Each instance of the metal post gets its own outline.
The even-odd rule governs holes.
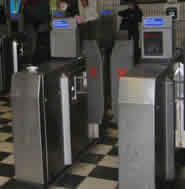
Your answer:
[[[14,73],[18,72],[18,55],[17,46],[17,44],[18,46],[17,41],[14,40],[13,43],[13,71]]]

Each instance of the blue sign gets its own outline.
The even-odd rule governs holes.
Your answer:
[[[164,26],[164,18],[160,18],[150,17],[146,17],[148,18],[144,18],[144,26],[157,26],[155,27],[160,26]]]
[[[61,17],[65,14],[62,12],[54,12],[53,15],[55,17]]]
[[[53,21],[53,27],[56,29],[65,29],[70,27],[70,26],[69,22],[68,22],[64,20],[57,20]]]
[[[10,0],[10,14],[16,14],[20,12],[21,4],[22,0],[16,0],[18,1],[14,0]]]
[[[101,11],[101,15],[111,15],[112,14],[112,10],[110,10],[106,9],[108,10],[103,10]]]

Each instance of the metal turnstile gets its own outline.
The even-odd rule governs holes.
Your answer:
[[[118,100],[119,81],[121,72],[122,72],[125,70],[127,71],[133,68],[134,66],[134,52],[133,45],[134,45],[132,40],[127,40],[129,41],[115,41],[115,43],[114,47],[112,51],[111,62],[110,66],[111,74],[111,93],[112,101],[111,99],[112,104],[112,108],[114,117],[113,119],[117,124],[118,120],[118,115],[117,111],[118,107],[117,102],[118,104],[117,98]]]
[[[175,93],[176,113],[176,147],[179,148],[185,148],[185,135],[184,118],[184,64],[180,63],[182,62],[177,62],[179,63],[174,64],[174,82],[175,86],[174,89]]]
[[[100,50],[98,46],[96,41],[84,41],[83,46],[83,54],[86,58],[87,71],[88,87],[88,122],[90,123],[97,124],[101,124],[103,118],[104,112],[104,94],[103,67],[103,62]],[[99,129],[95,126],[93,130],[96,137],[100,136],[99,135]]]
[[[80,47],[79,30],[75,19],[71,17],[70,18],[66,18],[54,17],[52,20],[52,29],[50,33],[50,41],[51,45],[50,46],[51,51],[51,55],[52,57],[61,58],[59,57],[68,58],[75,58],[80,56]]]
[[[136,188],[141,189],[157,189],[157,184],[163,181],[169,181],[174,179],[175,173],[174,156],[175,158],[175,130],[174,105],[173,82],[168,78],[168,74],[165,71],[167,67],[163,65],[149,64],[141,64],[129,72],[124,77],[120,79],[119,98],[119,151],[120,157],[119,180],[119,187],[130,189]]]
[[[34,70],[29,66],[29,71],[25,71],[14,74],[12,81],[11,96],[13,115],[13,126],[15,153],[15,174],[17,181],[40,185],[48,185],[56,175],[68,165],[72,165],[72,160],[77,156],[79,152],[85,148],[88,144],[87,110],[87,84],[84,77],[85,66],[80,63],[73,64],[47,63]]]

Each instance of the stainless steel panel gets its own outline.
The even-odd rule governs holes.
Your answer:
[[[119,103],[123,103],[125,102],[139,104],[153,104],[154,106],[155,100],[155,95],[153,92],[153,87],[155,87],[155,79],[150,79],[132,78],[126,78],[120,80],[120,85],[123,90],[125,90],[125,93],[122,92],[124,91],[120,91],[120,94]],[[145,87],[147,88],[145,90],[141,90]],[[124,85],[124,89],[123,87]]]
[[[63,135],[64,153],[64,165],[71,165],[72,163],[72,157],[71,142],[71,138],[70,121],[70,104],[69,87],[69,83],[68,78],[64,75],[63,74],[60,80],[61,98],[62,113],[63,127]]]
[[[69,58],[76,57],[80,56],[80,45],[79,32],[77,24],[75,19],[73,18],[68,18],[56,19],[57,18],[53,19],[53,22],[59,20],[61,20],[68,23],[69,25],[69,27],[59,28],[54,28],[52,23],[52,29],[50,33],[51,49],[51,56],[54,57],[62,57]]]
[[[47,171],[46,167],[47,167],[46,155],[43,149],[46,144],[42,138],[44,134],[44,129],[45,125],[41,125],[41,121],[40,116],[41,113],[40,104],[42,89],[41,75],[37,74],[33,74],[25,72],[14,74],[12,81],[11,98],[13,114],[13,123],[14,127],[13,128],[14,135],[15,155],[16,158],[15,163],[15,171],[16,179],[26,182],[29,182],[39,184],[44,184],[47,179]]]
[[[154,91],[155,87],[156,77],[165,70],[166,66],[161,65],[147,64],[140,64],[130,71],[122,78],[120,80],[119,87],[120,85],[119,96],[119,103],[124,103],[124,102],[140,104],[155,104],[155,95]]]
[[[149,104],[145,105],[139,104],[128,104],[124,103],[119,105],[119,151],[120,157],[119,180],[119,188],[131,189],[135,188],[140,189],[155,189],[155,143],[154,139],[155,131],[155,119],[154,114],[155,110],[153,105]]]
[[[180,63],[182,62],[177,62],[179,63],[174,64],[174,78],[175,89],[174,87],[175,92],[176,114],[176,147],[183,148],[185,148],[185,142],[184,117],[184,64]]]
[[[12,82],[12,89],[11,93],[12,97],[13,119],[14,127],[15,149],[16,163],[16,179],[26,182],[31,183],[44,185],[50,182],[64,169],[65,165],[70,165],[72,162],[72,156],[75,158],[79,152],[87,146],[89,141],[87,131],[88,131],[87,116],[87,85],[80,86],[86,82],[77,82],[76,88],[77,90],[77,98],[73,101],[71,88],[74,86],[74,77],[83,78],[85,68],[84,64],[67,64],[47,63],[44,65],[40,66],[36,72],[19,72],[14,75]],[[65,78],[62,74],[66,74]]]
[[[157,181],[161,179],[164,181],[173,180],[175,175],[175,142],[174,137],[175,137],[174,104],[174,96],[173,83],[167,76],[167,68],[157,65],[154,70],[152,65],[149,73],[146,65],[142,64],[138,68],[138,66],[131,71],[124,77],[120,80],[119,99],[119,140],[120,162],[120,175],[119,179],[120,183],[120,188],[126,188],[131,189],[136,187],[140,189],[156,188],[158,183]]]
[[[12,51],[13,55],[13,61],[14,73],[18,72],[18,53],[17,49],[18,43],[15,41],[14,40],[12,44],[13,48],[12,46],[13,52]]]

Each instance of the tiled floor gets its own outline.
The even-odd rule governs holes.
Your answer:
[[[119,163],[118,148],[117,141],[118,143],[117,134],[117,130],[111,127],[108,131],[108,135],[100,142],[96,145],[92,146],[87,153],[82,156],[79,161],[74,164],[73,167],[66,171],[63,177],[57,181],[57,183],[50,188],[57,189],[113,189],[117,188],[118,184],[118,171]],[[15,158],[13,154],[13,144],[12,125],[11,121],[12,117],[10,105],[8,97],[0,97],[0,188],[7,189],[22,189],[17,184],[14,179],[15,170],[14,165]]]

